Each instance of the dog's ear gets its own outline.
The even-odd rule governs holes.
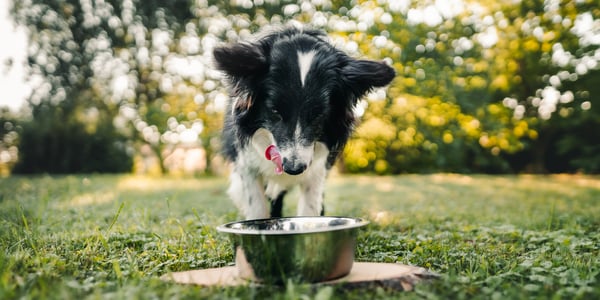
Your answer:
[[[213,50],[213,54],[217,69],[223,71],[234,80],[246,79],[250,77],[258,75],[267,70],[268,64],[266,56],[258,45],[247,43],[237,43],[231,45],[218,47]]]
[[[237,96],[232,108],[232,113],[243,115],[247,113],[254,104],[251,86],[254,78],[263,74],[268,70],[268,63],[267,58],[259,45],[248,43],[238,43],[227,46],[218,47],[213,50],[213,54],[216,64],[216,68],[224,72],[229,77],[233,84],[233,92]]]
[[[354,95],[358,99],[371,90],[376,87],[382,87],[390,83],[395,78],[395,70],[383,62],[379,62],[366,60],[351,60],[348,64],[342,68],[342,78],[346,86]]]

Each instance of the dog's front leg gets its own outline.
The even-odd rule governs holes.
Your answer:
[[[324,215],[324,210],[323,199],[325,183],[328,171],[326,165],[326,161],[329,154],[329,149],[321,142],[315,144],[312,166],[306,171],[310,174],[306,174],[305,181],[300,184],[300,197],[297,209],[297,214],[301,216],[313,216]]]
[[[256,176],[246,173],[234,171],[230,176],[230,185],[227,192],[234,203],[243,214],[246,219],[256,219],[267,218],[269,215],[263,185],[260,179]]]
[[[316,175],[306,182],[302,183],[300,187],[300,197],[297,210],[297,215],[302,216],[317,216],[323,214],[323,201],[324,187],[326,176],[325,172]]]

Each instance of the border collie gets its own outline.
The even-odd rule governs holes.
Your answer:
[[[382,87],[390,83],[395,76],[394,69],[382,62],[353,59],[327,42],[325,35],[322,31],[293,28],[283,28],[266,34],[254,41],[237,43],[214,48],[213,54],[217,69],[224,72],[230,86],[230,99],[226,110],[223,132],[223,154],[233,165],[228,194],[246,219],[254,219],[281,216],[283,198],[288,190],[297,185],[300,189],[300,197],[297,207],[297,215],[312,216],[324,214],[323,201],[324,184],[328,171],[342,151],[353,129],[355,122],[353,110],[360,98],[375,87]]]

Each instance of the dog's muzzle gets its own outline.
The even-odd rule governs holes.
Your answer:
[[[307,164],[295,158],[287,159],[289,158],[284,158],[283,161],[283,169],[287,174],[294,175],[298,175],[304,172],[307,168]]]

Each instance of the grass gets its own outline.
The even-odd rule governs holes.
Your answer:
[[[143,299],[161,298],[258,299],[348,299],[424,298],[433,299],[462,298],[508,299],[533,298],[600,299],[600,177],[569,175],[543,176],[499,176],[434,174],[390,177],[334,176],[329,179],[326,197],[328,215],[363,216],[372,222],[360,235],[356,260],[361,261],[395,262],[426,267],[442,275],[438,281],[420,285],[412,292],[398,292],[379,288],[345,291],[329,287],[316,289],[292,284],[282,287],[203,288],[162,282],[158,277],[169,272],[230,265],[233,260],[229,241],[215,231],[215,225],[238,219],[235,209],[224,193],[227,183],[223,178],[158,178],[117,175],[11,177],[0,180],[0,299],[28,298]],[[293,214],[295,203],[289,199],[283,213]]]

